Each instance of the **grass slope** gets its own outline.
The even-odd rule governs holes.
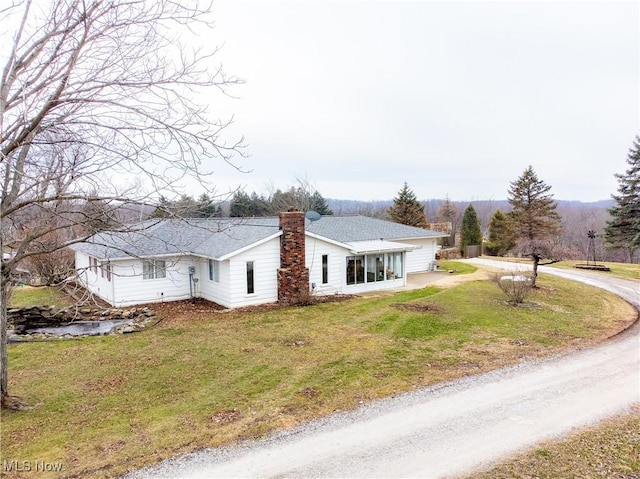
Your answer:
[[[73,305],[72,300],[58,289],[53,287],[45,287],[19,286],[12,290],[9,300],[10,307],[17,308],[27,307],[35,305],[53,305],[61,307]]]
[[[310,307],[250,312],[213,312],[204,306],[181,303],[163,305],[164,322],[142,333],[73,340],[10,345],[10,392],[35,406],[33,410],[2,413],[2,461],[42,461],[62,464],[68,477],[109,477],[181,452],[257,437],[339,409],[353,408],[360,402],[507,365],[528,357],[537,357],[601,340],[619,331],[635,319],[635,310],[611,294],[542,274],[530,308],[515,308],[505,305],[501,291],[487,281],[473,281],[447,289],[429,288],[371,298],[356,298],[344,302],[319,304]],[[12,472],[6,477],[29,477],[28,473]],[[61,473],[39,473],[37,477],[59,477]]]

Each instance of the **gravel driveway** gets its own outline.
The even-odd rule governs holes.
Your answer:
[[[628,409],[640,400],[639,327],[637,322],[632,328],[597,347],[458,380],[366,405],[354,411],[335,415],[263,441],[179,456],[152,467],[129,474],[125,478],[296,477],[450,477],[471,472],[542,440],[556,437]],[[540,271],[588,283],[615,292],[640,308],[640,281],[614,279],[592,273],[560,270],[541,267]],[[471,263],[509,269],[514,268],[511,264],[475,259]]]

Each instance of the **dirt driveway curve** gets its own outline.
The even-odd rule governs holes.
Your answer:
[[[353,412],[338,414],[268,440],[223,449],[207,450],[166,461],[160,465],[130,474],[128,478],[191,477],[452,477],[485,467],[509,454],[531,446],[541,440],[557,437],[577,428],[629,409],[640,400],[639,353],[640,326],[636,323],[632,328],[597,347],[531,363],[527,363],[478,376],[465,378],[367,405]],[[587,273],[541,268],[542,271],[607,288],[640,308],[640,281],[617,280]],[[492,264],[483,260],[469,260],[475,264],[511,269],[513,264]]]

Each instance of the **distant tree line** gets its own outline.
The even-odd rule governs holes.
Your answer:
[[[595,240],[596,257],[602,261],[635,262],[640,248],[640,136],[637,136],[627,158],[628,168],[625,173],[616,175],[619,185],[617,194],[611,195],[614,201],[591,204],[576,202],[557,202],[551,193],[551,186],[540,180],[532,167],[526,168],[522,175],[509,184],[507,201],[478,201],[464,207],[464,203],[452,201],[448,198],[421,203],[406,182],[392,202],[365,203],[359,202],[338,203],[340,212],[355,212],[417,227],[428,228],[445,224],[449,225],[449,237],[443,239],[442,246],[459,247],[463,252],[466,246],[483,244],[484,253],[497,256],[512,255],[530,257],[534,265],[534,285],[538,265],[542,261],[554,262],[563,259],[586,259],[590,242]],[[588,232],[598,232],[594,238],[590,238]],[[433,214],[433,222],[428,221]],[[481,214],[476,210],[481,207]]]
[[[231,199],[229,207],[229,216],[234,217],[249,217],[272,216],[276,215],[280,212],[289,210],[294,208],[300,211],[314,211],[322,215],[333,215],[333,211],[329,207],[326,200],[317,190],[309,188],[305,185],[291,186],[288,190],[282,190],[278,189],[268,195],[263,194],[259,195],[255,192],[249,194],[242,190],[236,192]]]
[[[207,193],[203,193],[196,199],[190,196],[184,194],[177,200],[170,200],[163,196],[160,196],[159,202],[151,217],[158,218],[176,217],[185,218],[207,218],[216,217],[221,215],[221,210],[220,205],[216,203],[214,199],[210,197]]]
[[[283,211],[287,211],[294,208],[300,211],[315,211],[322,215],[332,215],[333,213],[324,197],[316,190],[302,184],[297,186],[293,186],[286,190],[277,189],[269,194],[248,193],[243,190],[236,191],[228,201],[216,201],[205,192],[196,199],[188,195],[182,195],[176,200],[170,200],[161,196],[152,217],[157,218],[179,217],[184,218],[209,218],[225,216],[234,217],[253,217],[274,216]]]

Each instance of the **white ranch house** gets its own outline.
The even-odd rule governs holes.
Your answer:
[[[293,211],[280,214],[278,218],[166,219],[143,223],[136,231],[124,233],[100,233],[86,241],[73,246],[78,277],[88,290],[116,307],[155,302],[202,298],[229,308],[275,302],[292,303],[302,291],[316,295],[337,293],[354,294],[370,291],[400,288],[406,284],[407,274],[434,270],[438,238],[445,236],[441,233],[363,216],[324,216],[314,222],[305,218],[304,213]]]

